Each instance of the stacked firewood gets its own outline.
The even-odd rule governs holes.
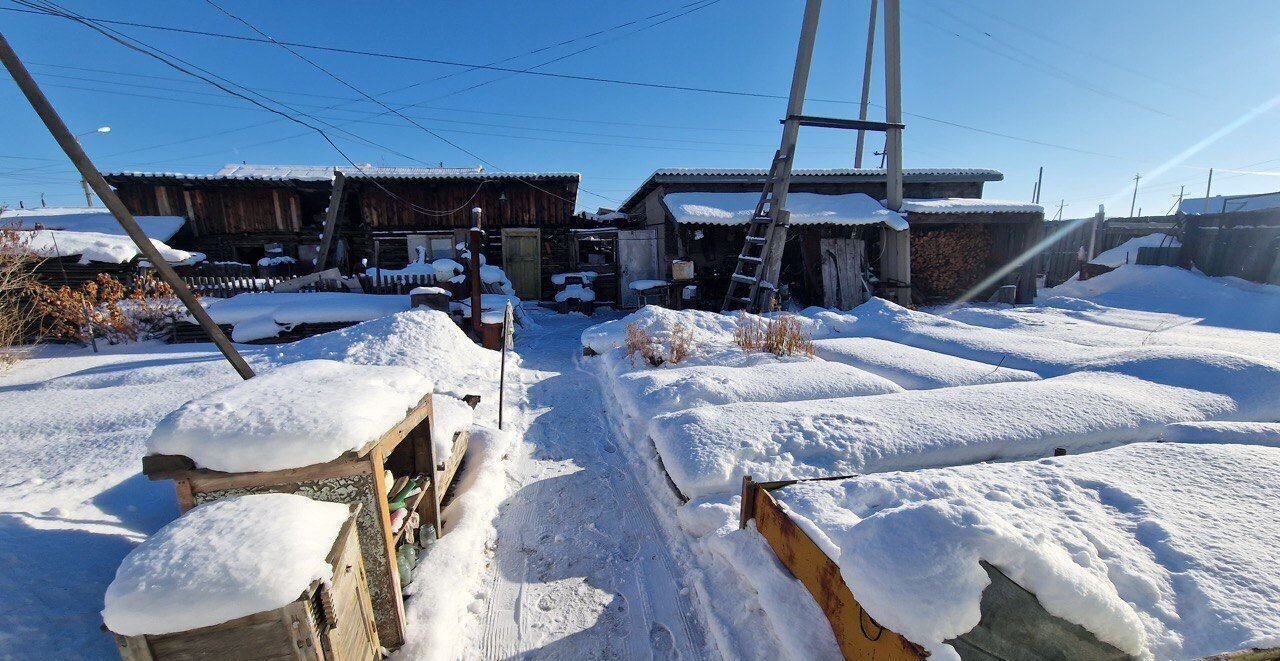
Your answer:
[[[965,224],[926,229],[922,231],[913,229],[911,240],[911,256],[912,286],[928,301],[953,299],[981,280],[989,271],[989,264],[993,241],[991,232],[988,227],[978,224]]]

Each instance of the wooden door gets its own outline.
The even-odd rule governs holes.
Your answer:
[[[503,229],[503,267],[518,297],[524,300],[541,300],[541,294],[540,233],[538,229],[525,229]]]
[[[617,256],[620,304],[620,308],[629,309],[639,306],[637,292],[629,287],[631,283],[640,280],[653,280],[659,278],[657,234],[655,229],[645,230],[622,230],[617,233]]]
[[[821,255],[823,295],[823,307],[848,310],[868,300],[861,275],[865,242],[855,239],[843,238],[839,239],[821,239],[819,243]]]

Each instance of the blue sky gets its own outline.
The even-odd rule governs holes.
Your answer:
[[[1280,94],[1280,2],[1112,1],[1047,2],[902,0],[906,167],[991,167],[1005,172],[1006,181],[988,186],[987,197],[1029,199],[1038,166],[1046,167],[1042,199],[1050,217],[1065,199],[1064,217],[1088,216],[1103,202],[1111,214],[1127,215],[1135,172],[1144,174],[1137,203],[1146,213],[1165,213],[1184,183],[1189,196],[1203,195],[1208,167],[1216,167],[1214,194],[1280,191],[1280,173],[1280,110],[1270,109],[1159,174],[1159,166]],[[803,2],[799,0],[479,2],[404,2],[361,3],[217,1],[276,39],[445,60],[526,68],[581,50],[539,70],[586,76],[783,95],[788,89]],[[581,171],[581,207],[613,206],[659,167],[766,167],[777,143],[785,101],[567,80],[306,50],[305,54],[366,93],[415,86],[379,97],[391,104],[420,104],[403,112],[502,171]],[[102,170],[211,172],[227,162],[341,164],[342,158],[320,137],[64,20],[0,10],[0,27],[74,131],[111,125],[112,133],[84,138],[83,144]],[[129,35],[356,134],[376,146],[330,130],[343,150],[359,163],[477,165],[477,159],[382,110],[277,46],[118,26]],[[0,80],[0,204],[82,204],[78,178],[7,76]],[[827,0],[808,98],[857,100],[868,0]],[[249,35],[253,32],[203,1],[68,3],[64,6],[92,17]],[[851,167],[853,135],[806,128],[797,162],[802,167]],[[855,117],[852,103],[810,102],[809,113]],[[878,58],[872,102],[883,101]],[[667,13],[592,37],[585,36],[662,12]]]

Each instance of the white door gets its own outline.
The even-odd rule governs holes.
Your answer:
[[[620,230],[617,234],[618,243],[617,254],[617,261],[619,269],[620,307],[627,309],[638,307],[638,295],[629,285],[634,281],[659,279],[657,230],[647,229],[645,230]]]

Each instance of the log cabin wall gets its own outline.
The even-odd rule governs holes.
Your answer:
[[[484,210],[483,223],[485,227],[528,227],[568,226],[572,224],[578,185],[577,178],[535,179],[528,181],[509,179],[489,180],[482,184],[474,178],[456,179],[381,180],[378,184],[353,177],[347,183],[359,209],[360,216],[372,230],[435,230],[471,227],[470,210],[477,206]],[[413,206],[434,211],[451,211],[445,215],[426,214],[415,210]]]

